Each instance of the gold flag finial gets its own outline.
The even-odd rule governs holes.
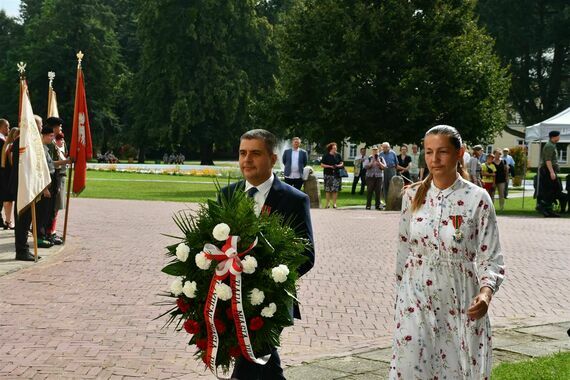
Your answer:
[[[55,72],[51,71],[48,72],[49,86],[52,87],[52,84],[55,77]]]
[[[18,70],[20,74],[20,75],[24,75],[26,67],[27,64],[23,62],[18,62],[20,63],[17,63]]]
[[[81,50],[76,54],[78,61],[78,67],[81,67],[81,63],[84,56],[84,55]]]

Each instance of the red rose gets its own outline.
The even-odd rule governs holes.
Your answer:
[[[504,275],[505,272],[504,269],[500,269],[499,272],[501,275]]]
[[[426,282],[427,286],[431,286],[433,282],[432,281],[428,279]]]
[[[190,309],[190,305],[188,304],[186,300],[185,300],[181,297],[179,297],[176,302],[178,307],[183,314],[187,313]]]
[[[411,341],[412,340],[412,336],[411,335],[407,335],[405,338],[406,341]]]
[[[226,315],[227,317],[230,321],[233,320],[234,316],[233,315],[232,308],[230,307],[229,306],[226,310]]]
[[[400,235],[401,240],[404,242],[406,242],[407,241],[407,237],[406,237],[402,235]]]
[[[401,324],[399,323],[397,323],[397,328],[400,328]]]
[[[190,334],[195,334],[199,332],[200,330],[200,326],[198,322],[190,319],[189,319],[185,321],[183,325],[184,329]]]
[[[223,334],[226,330],[226,325],[219,319],[215,319],[214,322],[216,329],[219,334]]]
[[[464,203],[461,199],[460,201],[459,199],[458,204],[460,206],[464,205]]]
[[[233,357],[237,358],[237,357],[241,356],[241,350],[239,346],[234,346],[236,347],[230,347],[229,352],[230,356]]]
[[[205,354],[202,358],[202,361],[207,365],[209,364],[207,360],[207,358]]]
[[[449,314],[453,316],[455,315],[455,310],[451,309],[450,311],[449,309]]]
[[[256,331],[262,328],[264,324],[264,322],[262,318],[260,317],[255,317],[250,320],[249,325],[250,330],[255,331]]]
[[[414,312],[414,308],[413,307],[409,307],[408,310],[410,313]]]
[[[486,246],[488,245],[482,245],[481,247],[481,251],[484,252],[486,251],[488,247]]]
[[[206,350],[207,348],[207,339],[199,339],[196,341],[196,345],[198,349],[202,350]]]

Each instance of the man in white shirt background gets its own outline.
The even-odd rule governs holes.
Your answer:
[[[303,170],[308,162],[308,155],[306,151],[300,148],[301,140],[299,137],[293,137],[291,141],[292,147],[284,151],[282,157],[284,168],[285,183],[286,183],[300,190],[301,190],[303,183]]]

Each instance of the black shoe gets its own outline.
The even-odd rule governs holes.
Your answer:
[[[372,208],[370,206],[366,206],[366,210],[370,210]]]
[[[20,254],[17,253],[15,259],[15,260],[22,261],[35,261],[35,257],[30,251]],[[38,261],[42,257],[38,255]]]
[[[38,248],[50,248],[55,244],[46,239],[40,238],[38,238],[38,240],[37,244]]]
[[[55,245],[61,245],[63,244],[63,240],[58,236],[55,234],[52,234],[48,240]]]

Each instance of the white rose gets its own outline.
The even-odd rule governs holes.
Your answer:
[[[263,308],[260,315],[266,318],[272,318],[275,313],[277,308],[275,303],[270,303],[268,307]]]
[[[182,277],[178,277],[171,283],[170,287],[170,291],[176,296],[179,296],[183,291],[183,279]]]
[[[227,224],[223,223],[219,223],[221,224],[216,225],[213,230],[213,235],[216,240],[221,241],[226,241],[229,236],[230,232],[230,228]]]
[[[286,281],[289,273],[289,268],[285,265],[282,264],[277,267],[272,268],[272,274],[273,280],[277,283],[282,283]]]
[[[231,299],[232,295],[232,291],[230,287],[224,283],[220,283],[216,285],[215,290],[216,293],[220,299],[225,301]]]
[[[188,298],[195,298],[196,296],[197,285],[195,281],[188,281],[184,283],[184,285],[182,291]]]
[[[205,254],[203,251],[195,256],[195,262],[198,267],[203,270],[207,270],[210,268],[211,260],[207,259]]]
[[[262,304],[265,298],[264,292],[256,288],[255,288],[250,291],[250,295],[249,296],[251,304],[255,306],[258,305]]]
[[[176,255],[179,261],[185,262],[186,261],[188,257],[190,252],[190,248],[184,243],[180,243],[176,248]]]
[[[247,274],[251,274],[254,273],[258,265],[256,258],[252,256],[248,255],[242,260],[243,272]]]

